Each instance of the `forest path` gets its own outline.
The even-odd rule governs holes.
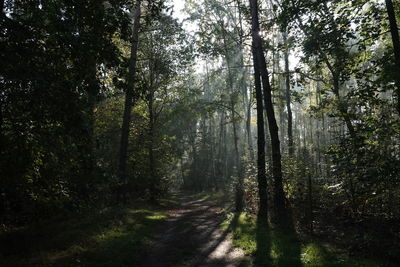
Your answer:
[[[220,226],[225,217],[223,205],[211,200],[197,198],[179,193],[175,195],[180,203],[179,206],[170,210],[170,216],[166,223],[162,228],[159,234],[155,239],[153,245],[147,250],[143,261],[140,266],[152,267],[183,266],[250,266],[250,263],[244,259],[244,254],[242,250],[233,247],[232,243],[227,231],[223,231]]]

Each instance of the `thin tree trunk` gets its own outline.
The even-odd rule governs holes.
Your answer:
[[[123,119],[121,131],[121,136],[119,152],[118,167],[118,173],[120,180],[122,184],[127,184],[127,175],[126,171],[127,159],[128,143],[129,131],[131,119],[131,111],[133,103],[134,95],[134,90],[136,71],[137,54],[138,46],[138,41],[140,24],[141,8],[141,0],[137,0],[136,2],[134,19],[132,40],[131,47],[131,52],[129,66],[128,78],[125,98]]]
[[[341,112],[345,123],[351,137],[354,139],[356,138],[356,133],[350,118],[350,114],[348,112],[347,106],[345,102],[342,101],[340,94],[339,76],[334,73],[332,73],[333,79],[333,92],[336,97],[338,101],[338,108],[340,112]]]
[[[226,39],[225,28],[222,21],[220,21],[220,26],[222,30],[224,50],[228,73],[228,91],[230,94],[230,110],[232,122],[233,132],[234,150],[235,148],[234,162],[236,166],[236,172],[238,177],[236,187],[236,193],[235,208],[238,212],[242,211],[243,207],[243,195],[244,191],[243,188],[242,173],[240,159],[238,144],[238,140],[237,125],[235,113],[235,105],[233,83],[233,78],[231,68],[229,52],[227,45]]]
[[[308,218],[309,222],[310,232],[313,233],[313,202],[312,185],[312,179],[310,171],[308,174],[308,186],[307,184],[308,190]]]
[[[191,157],[192,155],[192,161],[190,169],[191,169],[190,175],[191,179],[190,184],[188,189],[198,192],[200,191],[200,188],[198,180],[198,160],[199,156],[198,156],[196,143],[197,131],[197,122],[195,122],[190,130],[189,139],[189,141],[192,147],[192,152]]]
[[[250,160],[253,161],[254,159],[254,153],[252,137],[251,124],[251,118],[252,98],[248,99],[247,96],[246,97],[247,101],[246,106],[246,127],[248,143],[249,148]],[[246,95],[247,95],[247,89],[246,91]]]
[[[243,27],[242,13],[240,7],[240,0],[236,0],[238,12],[240,33],[239,38],[240,59],[241,69],[241,78],[240,82],[244,96],[244,110],[246,110],[246,119],[245,123],[247,136],[248,148],[251,162],[254,160],[254,154],[252,138],[251,129],[251,98],[249,101],[246,78],[246,73],[243,54],[244,49],[243,46],[243,38],[244,34]]]
[[[212,167],[211,176],[213,183],[214,188],[212,189],[218,190],[218,185],[216,182],[217,179],[216,174],[216,167],[215,152],[214,135],[214,131],[215,127],[214,123],[215,121],[213,116],[211,112],[209,115],[209,139],[211,154],[211,161]]]
[[[261,35],[260,37],[257,0],[250,0],[252,20],[252,34],[255,57],[257,61],[256,65],[260,73],[263,87],[263,92],[265,107],[267,113],[268,123],[271,141],[272,159],[272,174],[274,181],[274,202],[275,214],[277,221],[283,223],[287,216],[282,180],[281,157],[279,136],[277,123],[272,102],[272,97],[271,86],[269,80],[267,66],[263,52]]]
[[[220,182],[222,186],[224,178],[225,173],[224,156],[223,146],[224,126],[224,111],[222,111],[221,115],[220,113],[219,131],[218,146],[218,150],[219,172],[218,178],[220,181]]]
[[[287,33],[286,31],[283,35],[283,39],[286,47],[284,54],[285,66],[285,73],[286,95],[286,104],[288,120],[288,145],[289,157],[293,157],[294,152],[293,135],[293,117],[291,108],[291,104],[290,83],[289,62],[289,51],[287,37]]]
[[[154,147],[154,92],[152,88],[151,87],[151,91],[149,95],[149,101],[148,105],[149,111],[149,125],[148,132],[149,136],[148,145],[149,161],[149,165],[150,183],[151,201],[155,202],[158,194],[157,189],[158,188],[157,181],[155,166]]]
[[[389,21],[390,25],[390,29],[391,33],[393,46],[394,50],[395,60],[397,71],[397,75],[395,75],[396,79],[396,86],[397,106],[397,110],[400,116],[400,43],[399,32],[396,20],[395,12],[392,0],[385,0],[388,16]]]

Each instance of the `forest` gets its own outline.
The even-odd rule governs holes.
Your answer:
[[[389,0],[98,0],[1,0],[0,27],[0,266],[348,266],[399,266],[400,256],[400,1]]]

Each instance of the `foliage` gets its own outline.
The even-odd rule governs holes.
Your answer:
[[[144,246],[148,244],[162,222],[167,218],[168,214],[164,211],[151,207],[147,209],[119,208],[109,208],[72,215],[69,219],[65,220],[64,216],[43,221],[27,227],[0,233],[1,260],[2,264],[9,266],[77,265],[94,266],[124,266],[138,263]]]

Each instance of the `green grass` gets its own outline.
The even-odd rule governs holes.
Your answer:
[[[22,229],[18,229],[0,234],[0,266],[131,266],[138,262],[141,250],[151,241],[161,222],[167,218],[167,213],[153,208],[143,209],[121,208],[116,207],[98,212],[91,212],[86,214],[76,215],[71,218],[61,218],[39,223]]]
[[[243,213],[239,214],[230,214],[227,219],[222,225],[223,229],[228,230],[232,233],[233,241],[233,246],[242,248],[246,255],[252,255],[257,266],[263,266],[337,266],[362,267],[395,266],[388,263],[379,262],[374,260],[349,258],[336,250],[327,244],[323,244],[310,240],[300,240],[295,233],[291,233],[287,231],[283,231],[265,224],[257,223],[256,217]]]

